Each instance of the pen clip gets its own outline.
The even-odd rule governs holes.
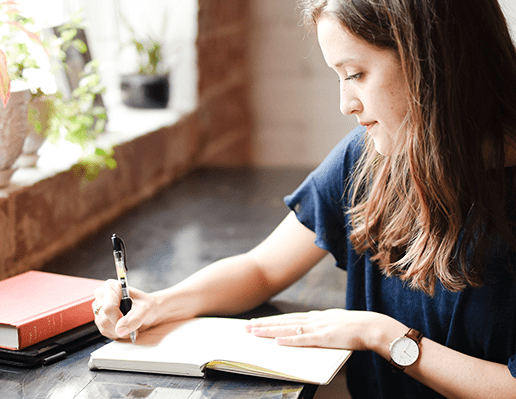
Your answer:
[[[112,237],[112,245],[114,253],[119,252],[122,254],[122,259],[124,260],[123,264],[126,272],[128,270],[127,265],[127,257],[125,244],[123,240],[115,234],[113,234]]]

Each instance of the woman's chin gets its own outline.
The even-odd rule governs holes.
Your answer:
[[[390,154],[389,147],[388,145],[380,140],[373,138],[375,149],[380,155],[386,156]]]

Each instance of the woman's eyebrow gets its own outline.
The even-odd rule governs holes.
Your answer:
[[[333,66],[337,67],[341,67],[346,64],[353,61],[355,61],[358,59],[355,57],[348,57],[338,62]]]

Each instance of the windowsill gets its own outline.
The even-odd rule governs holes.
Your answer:
[[[123,105],[117,105],[107,109],[108,119],[106,130],[97,140],[98,146],[102,148],[114,147],[133,140],[144,135],[175,124],[184,114],[169,108],[163,109],[140,109],[130,108]],[[36,167],[28,168],[18,168],[11,178],[11,185],[3,190],[19,186],[26,187],[70,169],[77,163],[81,155],[80,147],[65,141],[54,144],[46,141],[39,151],[40,155]]]
[[[203,162],[198,136],[198,110],[188,113],[173,112],[169,109],[161,110],[135,110],[124,107],[118,107],[108,111],[109,127],[99,144],[110,144],[114,146],[117,165],[114,170],[105,169],[91,182],[75,174],[71,169],[79,158],[80,151],[65,141],[55,146],[45,142],[46,148],[41,147],[41,155],[36,168],[20,168],[14,173],[11,184],[0,191],[0,280],[27,270],[39,268],[59,254],[71,248],[130,209],[151,197],[162,188],[180,178]]]

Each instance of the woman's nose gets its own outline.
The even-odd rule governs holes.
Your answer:
[[[362,111],[362,103],[351,91],[341,90],[340,99],[340,110],[342,114],[346,115],[350,115],[358,113]]]

